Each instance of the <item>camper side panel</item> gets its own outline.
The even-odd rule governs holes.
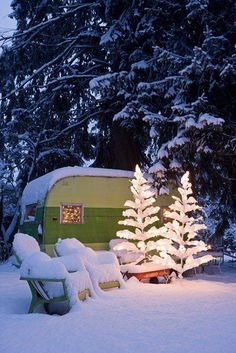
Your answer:
[[[129,178],[99,177],[84,176],[68,177],[57,182],[49,192],[46,200],[44,218],[44,241],[47,249],[51,247],[60,238],[74,237],[94,248],[98,248],[103,249],[107,247],[109,240],[115,237],[118,230],[123,228],[117,224],[122,217],[122,213],[124,204],[127,199],[132,199]],[[63,204],[73,205],[78,204],[82,206],[83,210],[83,219],[81,224],[63,224],[61,212],[61,208]],[[170,195],[158,198],[158,206],[165,206],[171,203]]]

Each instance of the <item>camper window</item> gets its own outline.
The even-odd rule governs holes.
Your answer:
[[[66,203],[62,203],[60,209],[60,223],[67,224],[82,224],[83,222],[83,205],[81,204],[76,204]]]
[[[36,210],[37,204],[28,204],[30,205],[26,205],[25,221],[35,221]]]

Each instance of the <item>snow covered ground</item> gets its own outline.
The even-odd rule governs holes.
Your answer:
[[[236,353],[236,267],[225,266],[220,274],[217,268],[208,268],[209,273],[169,284],[140,284],[130,280],[127,289],[113,290],[109,292],[103,297],[87,301],[76,311],[63,316],[52,316],[41,313],[26,314],[30,301],[30,292],[25,282],[19,280],[19,271],[9,264],[0,265],[0,351],[6,353],[132,353]]]

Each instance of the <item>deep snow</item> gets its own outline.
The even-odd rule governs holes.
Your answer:
[[[89,300],[81,305],[78,310],[63,316],[50,316],[42,313],[26,314],[30,300],[30,292],[25,282],[19,280],[19,270],[8,264],[0,265],[0,351],[6,353],[132,353],[236,353],[236,267],[225,266],[220,274],[217,267],[208,269],[211,274],[200,275],[181,281],[176,281],[172,284],[140,284],[133,281],[129,282],[126,289],[108,291],[103,297]]]

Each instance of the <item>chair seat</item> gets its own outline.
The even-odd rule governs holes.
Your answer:
[[[108,282],[117,281],[121,280],[121,274],[119,268],[114,264],[99,264],[101,265],[95,264],[97,265],[90,264],[86,264],[86,268],[88,271],[93,282],[93,280],[95,280],[99,283],[103,283]]]
[[[69,297],[77,297],[77,294],[82,292],[87,289],[91,288],[91,284],[89,276],[87,272],[81,272],[77,271],[77,272],[70,273],[66,276],[68,276],[65,280],[65,284],[66,284]],[[46,282],[42,285],[48,294],[50,298],[58,297],[64,295],[64,289],[62,283],[58,282]]]

